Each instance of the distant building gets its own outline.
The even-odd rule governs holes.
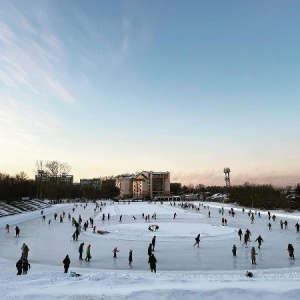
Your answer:
[[[120,191],[120,199],[135,198],[142,199],[147,198],[152,199],[157,196],[166,196],[170,195],[170,173],[168,172],[143,171],[136,174],[128,174],[116,176],[116,184]]]
[[[116,185],[120,190],[120,197],[121,199],[125,199],[132,198],[133,196],[133,182],[135,178],[135,175],[133,174],[123,174],[115,177],[116,181]]]
[[[36,175],[35,176],[35,181],[38,182],[49,182],[51,181],[62,182],[73,185],[73,175],[67,175],[67,174],[52,176],[51,174],[51,176],[44,173],[40,173]]]
[[[100,189],[101,187],[101,182],[100,178],[95,178],[91,179],[80,179],[80,185],[85,186],[92,186],[96,189]]]

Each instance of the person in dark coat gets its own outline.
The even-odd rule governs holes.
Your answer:
[[[26,275],[28,271],[30,268],[30,264],[27,259],[24,259],[23,262],[23,275]]]
[[[22,263],[22,258],[21,258],[17,261],[16,265],[17,271],[17,275],[21,275],[22,273],[22,267],[23,261]]]
[[[200,235],[199,233],[195,239],[196,242],[195,242],[194,246],[198,245],[199,248],[200,239]]]
[[[234,257],[235,255],[236,257],[237,252],[237,248],[236,245],[233,245],[232,252]]]
[[[294,256],[294,248],[292,244],[288,244],[288,248],[287,249],[289,254],[289,258],[291,259],[295,259]]]
[[[240,230],[239,228],[238,233],[240,240],[241,241],[243,233],[241,228]]]
[[[71,262],[69,258],[69,254],[68,256],[67,254],[63,261],[64,267],[64,273],[68,273],[69,265],[70,267],[70,262]]]
[[[153,253],[152,253],[149,259],[150,266],[151,272],[157,273],[156,272],[156,266],[157,260]]]
[[[300,226],[298,222],[297,222],[295,226],[296,227],[296,231],[299,232],[299,230]]]
[[[129,259],[129,267],[131,268],[132,267],[133,255],[133,250],[130,249],[129,254],[128,261]]]
[[[20,230],[18,226],[15,227],[16,237],[19,237]]]
[[[258,248],[259,250],[263,241],[264,241],[262,237],[261,236],[260,234],[257,239],[255,241],[259,242],[258,243]]]
[[[152,251],[155,251],[156,237],[155,235],[152,240]]]
[[[78,249],[79,253],[79,260],[83,260],[82,256],[84,249],[84,243],[81,243]]]
[[[148,254],[149,258],[148,263],[150,263],[150,257],[152,253],[152,245],[153,244],[149,243],[148,250]]]

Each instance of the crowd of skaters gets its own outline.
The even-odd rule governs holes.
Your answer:
[[[78,241],[78,237],[81,231],[81,224],[83,221],[81,215],[79,215],[78,220],[72,218],[70,213],[66,214],[64,211],[59,217],[60,222],[64,222],[66,216],[69,221],[72,219],[72,225],[74,225],[76,229],[74,233],[76,237],[72,236],[74,241]],[[30,269],[30,265],[28,261],[28,250],[26,256],[23,255],[24,252],[22,248],[22,255],[16,266],[18,271],[18,275],[22,274],[27,274],[28,269]],[[154,236],[148,248],[148,262],[150,265],[151,272],[156,272],[156,258],[153,253],[155,250],[155,240],[156,236]],[[240,228],[238,234],[241,241],[242,234],[244,235],[244,241],[243,246],[246,246],[250,239],[251,232],[247,229],[244,234],[243,234]],[[83,223],[84,231],[90,226],[93,228],[93,232],[95,233],[94,219],[91,217]],[[70,260],[67,254],[63,261],[65,271],[67,274],[70,264]],[[260,212],[253,212],[250,208],[248,215],[252,224],[254,220],[254,215],[258,215],[259,218],[261,218]],[[91,244],[88,244],[86,250],[86,255],[85,260],[89,262],[91,258]],[[294,259],[294,248],[292,244],[288,244],[289,259]],[[257,255],[255,247],[251,247],[251,263],[256,264],[255,256]],[[128,258],[128,265],[132,268],[133,254],[132,248],[131,250],[130,248]],[[288,225],[287,221],[280,220],[279,224],[281,229],[287,229]],[[81,243],[79,247],[79,259],[82,260],[82,258],[84,243]],[[258,243],[258,248],[260,250],[263,240],[260,234],[256,240]],[[276,214],[271,215],[268,211],[268,220],[276,221]],[[193,245],[199,247],[200,241],[200,233],[195,239],[196,243]],[[113,254],[113,257],[116,258],[119,251],[117,247],[112,250]],[[150,215],[145,215],[143,212],[142,217],[146,222],[150,220]],[[232,252],[235,257],[237,254],[237,249],[236,245],[233,245]],[[235,216],[235,211],[231,208],[229,211],[229,215],[233,217]],[[20,229],[17,225],[15,228],[17,238],[20,234]],[[196,207],[195,205],[189,205],[189,208],[196,209],[196,211],[200,211],[200,207]],[[298,222],[295,224],[296,232],[299,232],[300,226]],[[95,204],[94,213],[98,209],[101,211],[99,204]],[[222,218],[222,225],[227,225],[227,221],[226,218]],[[218,210],[220,214],[224,215],[224,207]],[[46,217],[41,210],[42,219],[45,223]],[[79,204],[75,204],[72,211],[74,213]],[[7,224],[5,228],[7,233],[9,233],[9,224]],[[156,214],[152,214],[151,219],[156,219]],[[54,217],[54,221],[59,216],[55,212]],[[102,217],[102,221],[105,221],[105,215],[103,212]],[[204,209],[208,209],[210,207],[202,204]],[[187,205],[186,203],[177,205],[182,207]],[[176,213],[173,214],[173,220],[177,217]],[[87,204],[83,204],[83,208],[86,210]],[[268,222],[269,230],[273,226]],[[121,223],[122,219],[122,215],[120,215],[119,220]],[[107,221],[111,216],[107,213]],[[49,217],[49,225],[51,224],[51,220]],[[243,208],[242,213],[246,212]],[[210,210],[209,212],[209,218],[210,216]]]

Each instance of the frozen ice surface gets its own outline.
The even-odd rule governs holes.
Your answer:
[[[300,234],[296,233],[295,224],[300,221],[299,214],[291,214],[278,211],[274,212],[277,217],[275,222],[268,220],[267,212],[261,210],[261,218],[256,214],[252,225],[246,210],[243,214],[240,208],[234,208],[236,214],[234,218],[228,214],[230,205],[214,203],[204,203],[209,209],[195,202],[195,207],[200,207],[200,211],[172,206],[168,203],[136,203],[126,204],[107,201],[107,205],[102,207],[102,211],[94,212],[95,204],[89,203],[85,209],[81,204],[72,212],[73,204],[63,204],[44,209],[46,221],[42,221],[40,211],[26,213],[0,218],[0,238],[1,242],[0,253],[2,268],[0,272],[0,288],[6,290],[11,299],[40,299],[48,296],[31,285],[43,286],[50,284],[54,299],[61,297],[77,299],[74,295],[90,295],[88,299],[99,299],[94,294],[93,283],[100,282],[111,287],[115,291],[105,291],[104,298],[113,299],[118,296],[132,299],[180,299],[187,297],[197,300],[200,295],[206,299],[225,298],[238,299],[239,292],[246,299],[274,299],[300,299],[299,286],[299,253]],[[53,218],[55,211],[59,216],[63,211],[69,213],[77,219],[80,213],[84,222],[91,216],[97,229],[106,230],[109,234],[101,235],[93,232],[91,227],[81,233],[77,242],[70,239],[75,229],[67,218],[61,223]],[[17,277],[15,273],[15,264],[21,254],[21,247],[24,242],[29,246],[29,261],[33,267],[27,276]],[[155,234],[156,238],[155,255],[158,261],[156,278],[149,270],[147,248]],[[66,279],[62,274],[62,261],[66,254],[70,255],[72,269],[84,275],[79,279]],[[78,261],[78,247],[81,242],[91,245],[92,262]],[[7,281],[25,280],[31,278],[29,285],[33,290],[15,291],[9,290]],[[244,232],[248,227],[251,232],[251,241],[247,247],[243,247],[243,239],[240,243],[237,232],[240,227]],[[295,250],[295,260],[288,260],[287,243],[293,243]],[[252,246],[256,247],[257,257],[257,266],[251,266],[250,251]],[[128,250],[133,249],[133,259],[132,270],[128,266]],[[264,240],[261,249],[257,249],[255,239],[261,234]],[[193,247],[197,233],[201,235],[200,247]],[[255,278],[249,279],[244,276],[247,269],[255,273]],[[148,231],[148,225],[158,224],[159,230],[155,232]],[[280,229],[280,219],[288,221],[288,229]],[[21,230],[19,239],[15,237],[14,227],[17,223]],[[233,243],[237,246],[237,257],[233,257],[231,251]],[[117,246],[120,251],[114,260],[112,249]],[[10,223],[10,233],[6,234],[4,228],[6,223]],[[222,226],[221,217],[227,218],[228,226]],[[220,215],[218,209],[224,205],[225,211],[224,216]],[[261,282],[254,287],[248,286],[249,281]],[[142,213],[151,216],[148,223],[142,217]],[[59,286],[61,281],[68,286],[65,290]],[[149,298],[149,283],[154,286]],[[270,221],[273,229],[269,231],[267,225]],[[234,285],[239,282],[240,292]],[[70,280],[77,280],[75,287]],[[157,220],[151,219],[156,212]],[[205,281],[200,288],[197,283]],[[112,217],[107,221],[107,212]],[[51,225],[47,224],[50,217],[52,221]],[[165,291],[160,294],[156,288]],[[175,211],[178,217],[173,218]],[[106,218],[102,221],[103,212]],[[210,209],[211,217],[207,217]],[[118,221],[122,214],[122,222]]]

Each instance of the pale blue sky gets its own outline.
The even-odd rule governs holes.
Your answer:
[[[233,185],[247,182],[283,185],[294,185],[300,182],[299,96],[300,92],[300,2],[295,0],[209,1],[194,0],[170,1],[78,1],[74,0],[30,1],[1,1],[0,21],[0,172],[14,174],[24,171],[32,178],[36,160],[69,162],[76,182],[80,179],[148,170],[170,171],[172,182],[212,185],[224,184],[223,167],[230,167]]]

